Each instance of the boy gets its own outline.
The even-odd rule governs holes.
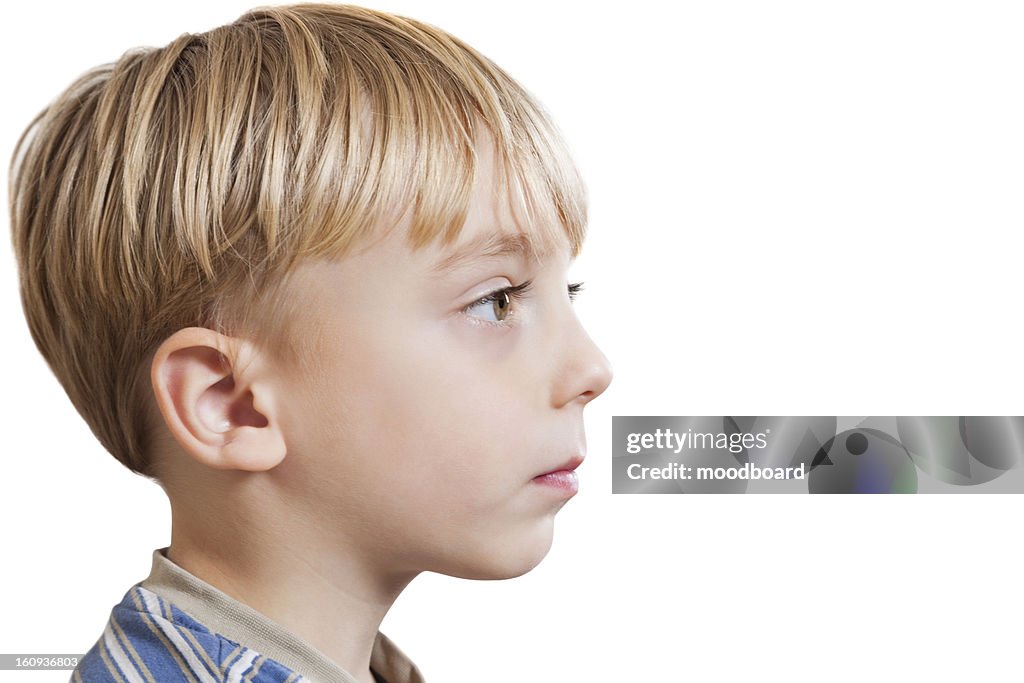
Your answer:
[[[519,576],[537,565],[551,545],[553,516],[577,490],[574,470],[584,457],[583,406],[607,388],[611,371],[572,313],[566,271],[584,236],[585,206],[577,174],[550,122],[517,83],[472,49],[432,26],[347,5],[298,5],[254,10],[227,27],[179,38],[162,49],[137,50],[82,77],[37,118],[15,151],[11,190],[12,225],[24,307],[34,339],[80,413],[113,456],[166,490],[172,509],[172,545],[153,552],[153,571],[115,606],[101,638],[73,672],[73,681],[421,681],[420,672],[377,628],[401,591],[423,570],[482,580]]]

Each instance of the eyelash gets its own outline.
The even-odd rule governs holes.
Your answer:
[[[468,314],[469,310],[479,305],[492,304],[496,302],[499,296],[508,296],[510,302],[518,302],[527,297],[533,284],[533,280],[527,280],[520,284],[496,290],[473,302],[464,308],[463,312]],[[499,327],[507,326],[516,322],[518,318],[516,311],[517,306],[513,306],[510,314],[505,320],[494,322],[473,317],[474,322],[478,324]],[[567,292],[570,302],[574,301],[583,287],[583,282],[571,283],[567,286]]]

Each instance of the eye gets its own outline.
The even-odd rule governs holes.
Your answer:
[[[516,303],[527,295],[532,285],[532,280],[528,280],[519,285],[504,288],[496,290],[481,298],[464,308],[463,312],[480,321],[494,325],[508,325],[516,318]],[[570,302],[574,301],[583,287],[583,283],[572,283],[567,286],[567,292]]]
[[[528,293],[533,281],[526,281],[518,285],[496,290],[472,303],[462,311],[481,321],[493,324],[507,324],[507,321],[515,318],[515,302],[523,298]]]
[[[505,320],[511,309],[512,298],[507,290],[500,290],[491,294],[477,302],[478,306],[486,311],[487,317],[494,322],[501,322]]]

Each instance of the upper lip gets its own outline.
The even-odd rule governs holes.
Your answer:
[[[545,471],[537,476],[543,476],[554,472],[563,471],[571,471],[576,469],[584,461],[584,456],[578,454],[572,456],[561,465]]]

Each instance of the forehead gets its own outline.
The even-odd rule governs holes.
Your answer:
[[[477,178],[468,208],[466,219],[457,239],[440,250],[445,253],[438,265],[441,269],[455,267],[474,256],[513,256],[529,259],[541,259],[553,252],[569,248],[568,238],[558,226],[540,225],[537,219],[530,219],[506,174],[501,170],[490,145],[484,145],[480,152]]]
[[[456,239],[448,243],[441,242],[434,245],[435,270],[442,271],[456,269],[480,258],[516,257],[524,260],[539,261],[563,251],[569,252],[571,245],[562,226],[545,224],[550,221],[551,212],[543,211],[535,218],[530,217],[523,194],[511,179],[509,170],[503,166],[492,139],[487,136],[479,140],[475,147],[476,159],[476,173],[465,221]]]
[[[446,239],[442,231],[426,244],[416,245],[411,237],[414,218],[412,208],[398,221],[367,243],[363,253],[382,247],[396,257],[401,250],[428,266],[431,273],[438,274],[460,270],[480,261],[508,257],[535,262],[558,256],[572,257],[572,244],[562,225],[552,224],[552,211],[529,212],[526,201],[496,153],[493,140],[487,136],[475,146],[475,176],[466,206],[465,217],[455,239]]]

